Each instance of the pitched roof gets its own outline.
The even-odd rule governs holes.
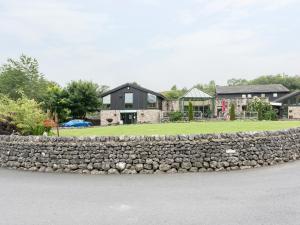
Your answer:
[[[297,95],[300,95],[300,91],[298,90],[299,91],[295,91],[293,92],[283,96],[275,100],[274,102],[282,102],[287,99],[293,97]]]
[[[212,98],[211,96],[202,91],[197,88],[193,88],[191,89],[180,98],[188,98],[203,99]]]
[[[261,93],[280,92],[289,92],[289,89],[288,89],[284,86],[280,84],[269,84],[267,85],[251,85],[231,86],[216,86],[216,93],[219,94],[233,94],[237,93],[241,94],[252,93]]]
[[[119,90],[127,87],[131,87],[148,93],[155,95],[164,99],[166,99],[164,98],[166,97],[161,94],[150,90],[142,87],[134,83],[126,83],[117,87],[107,91],[101,94],[101,97],[104,97],[110,94]]]

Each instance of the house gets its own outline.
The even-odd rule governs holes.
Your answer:
[[[100,117],[101,125],[122,124],[149,123],[158,123],[162,121],[168,121],[170,112],[181,111],[186,120],[188,116],[188,103],[191,101],[193,105],[194,117],[196,119],[202,119],[205,117],[210,117],[213,110],[212,101],[212,97],[200,90],[196,88],[191,89],[177,100],[169,101],[161,94],[145,88],[133,83],[127,83],[106,92],[101,95],[102,99],[103,107],[100,113]]]
[[[279,116],[294,119],[300,119],[300,91],[289,93],[289,89],[280,84],[260,85],[226,86],[216,86],[216,96],[213,97],[196,88],[191,89],[177,100],[168,101],[162,94],[145,88],[133,83],[127,83],[101,94],[103,107],[100,113],[100,117],[101,125],[120,124],[151,123],[158,123],[164,121],[169,121],[171,112],[178,111],[182,113],[184,119],[188,119],[188,104],[192,101],[194,116],[195,120],[199,119],[210,118],[214,116],[222,116],[228,113],[230,104],[234,103],[236,107],[236,111],[238,115],[245,115],[248,103],[255,97],[263,98],[270,103],[279,112]]]
[[[101,125],[120,124],[149,123],[156,123],[160,122],[163,101],[165,100],[165,97],[161,94],[142,87],[136,84],[132,83],[127,83],[117,87],[102,94],[103,108],[100,113]]]
[[[279,104],[279,112],[280,116],[285,118],[292,119],[300,119],[300,91],[295,91],[291,93],[290,93],[279,98],[274,101],[274,102]]]
[[[239,113],[245,111],[248,103],[253,97],[258,97],[263,98],[275,106],[279,106],[274,102],[278,99],[288,94],[289,94],[289,89],[280,84],[270,84],[266,85],[253,85],[231,86],[216,86],[216,105],[215,114],[219,116],[222,112],[222,106],[225,100],[226,108],[226,112],[228,112],[229,108],[228,106],[233,102],[236,106],[236,111]]]

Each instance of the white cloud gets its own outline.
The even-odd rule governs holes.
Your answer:
[[[228,79],[232,77],[254,78],[252,77],[267,74],[274,74],[284,72],[293,74],[293,71],[297,71],[298,67],[296,59],[300,57],[300,53],[283,52],[280,54],[267,54],[268,50],[273,48],[255,33],[250,30],[222,30],[221,28],[195,32],[185,35],[181,35],[176,38],[162,38],[162,41],[156,40],[153,44],[153,51],[160,51],[169,50],[166,55],[155,62],[148,64],[142,66],[140,73],[149,78],[145,82],[154,86],[157,80],[153,80],[151,74],[156,74],[160,81],[160,85],[163,86],[168,83],[171,87],[170,81],[175,81],[182,86],[190,87],[196,83],[200,83],[207,82],[214,79],[218,84],[225,84]]]
[[[284,35],[277,37],[282,44],[281,49],[263,32],[265,28],[272,31],[272,37],[280,33],[290,34],[296,37],[300,34],[289,26],[279,27],[269,21],[257,11],[263,10],[270,15],[276,16],[281,13],[281,9],[293,5],[297,0],[189,0],[185,2],[177,1],[146,0],[112,1],[91,1],[87,4],[81,1],[63,0],[29,0],[25,1],[17,0],[0,0],[0,25],[2,34],[0,40],[5,44],[0,52],[1,62],[10,57],[16,57],[23,52],[37,58],[40,63],[42,72],[49,78],[63,84],[73,79],[85,79],[112,86],[129,81],[136,81],[145,86],[158,91],[163,90],[174,84],[189,87],[199,82],[203,83],[213,79],[222,84],[231,77],[240,77],[251,78],[256,75],[284,72],[292,74],[299,72],[298,61],[300,57],[297,47],[292,48]],[[294,28],[298,25],[294,22]]]
[[[177,18],[178,16],[178,22],[185,25],[189,25],[195,22],[196,22],[197,18],[190,10],[183,10],[179,12]]]
[[[1,18],[0,22],[1,30],[12,37],[18,37],[19,40],[29,43],[41,44],[44,40],[52,40],[58,43],[61,41],[67,43],[88,42],[95,39],[95,38],[92,34],[96,32],[98,33],[105,30],[109,27],[109,18],[107,14],[103,13],[94,13],[85,11],[77,8],[64,2],[62,1],[37,1],[31,0],[23,1],[14,0],[1,2],[0,3],[3,9],[0,13]]]

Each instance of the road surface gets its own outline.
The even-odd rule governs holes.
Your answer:
[[[152,225],[164,224],[177,225],[189,224],[200,225],[218,224],[231,225],[251,225],[255,224],[268,225],[295,225],[300,224],[300,161],[277,166],[240,171],[226,172],[165,175],[143,175],[101,176],[66,174],[52,174],[28,172],[0,169],[0,225],[97,225],[101,224],[108,225],[116,224],[121,225],[143,224]]]

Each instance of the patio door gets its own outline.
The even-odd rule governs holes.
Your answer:
[[[137,120],[137,113],[121,113],[121,119],[123,122],[123,124],[135,124]]]

